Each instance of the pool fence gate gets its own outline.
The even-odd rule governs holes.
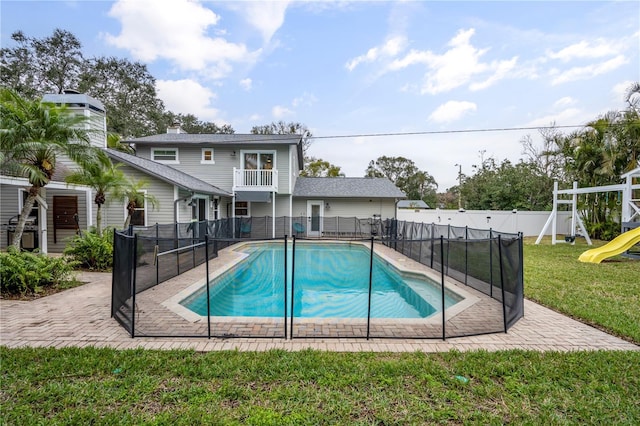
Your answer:
[[[147,227],[131,226],[127,229],[114,231],[114,242],[111,314],[133,337],[269,338],[295,339],[310,338],[360,338],[441,339],[493,333],[506,333],[524,314],[522,235],[447,225],[408,222],[392,219],[380,220],[340,217],[319,217],[322,232],[318,236],[308,237],[304,228],[308,223],[306,217],[265,217],[224,218],[212,221],[152,225]],[[296,269],[302,267],[296,259],[297,245],[308,240],[336,241],[360,245],[370,254],[367,265],[343,265],[338,274],[354,274],[353,267],[366,268],[369,278],[368,297],[363,302],[361,318],[306,318],[297,305],[302,296],[296,286]],[[224,249],[245,242],[269,241],[281,248],[282,288],[281,315],[277,317],[223,317],[211,315],[219,287],[211,275],[211,264],[218,269],[230,267],[220,264],[229,251]],[[426,318],[401,319],[393,318],[372,318],[372,309],[382,299],[371,296],[380,293],[372,270],[376,255],[397,257],[399,253],[407,264],[414,262],[424,269],[439,291],[438,300],[429,300],[439,311]],[[194,285],[206,294],[206,313],[200,316],[178,303],[194,291]],[[463,300],[449,306],[444,301],[463,295]],[[403,297],[420,297],[409,291]]]

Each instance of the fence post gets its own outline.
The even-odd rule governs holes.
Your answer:
[[[374,244],[374,239],[372,236],[371,239],[370,262],[369,269],[369,281],[368,300],[367,323],[367,328],[366,339],[369,340],[370,334],[371,307],[372,291],[372,284],[373,266]]]
[[[285,233],[284,240],[284,335],[285,341],[288,337],[287,330],[287,271],[287,256],[288,258],[287,249],[287,240],[288,236]]]
[[[440,245],[441,257],[441,294],[442,300],[441,304],[442,312],[442,336],[443,340],[446,340],[446,336],[445,325],[446,321],[445,314],[445,284],[444,261],[444,238],[441,234],[440,238],[441,246]]]
[[[132,313],[131,322],[131,337],[134,338],[135,336],[135,317],[136,295],[136,282],[137,260],[137,235],[133,235],[133,247],[132,252],[130,255],[133,261],[132,268],[131,286],[132,292],[132,304],[131,315]]]
[[[502,250],[501,237],[502,236],[498,235],[498,250],[499,254],[500,276],[501,286],[502,298],[503,318],[504,328],[504,332],[507,333],[507,323],[506,310],[505,297],[504,284],[503,263]]]
[[[296,242],[296,238],[293,234],[292,253],[292,264],[291,269],[292,267],[291,282],[291,301],[290,324],[290,336],[292,340],[294,337],[293,329],[294,309],[294,303],[295,295],[294,291],[295,275],[295,262]]]
[[[468,272],[468,226],[465,226],[465,285],[469,285],[467,284]]]
[[[209,241],[208,236],[205,232],[205,258],[206,266],[205,271],[206,275],[207,309],[207,317],[208,337],[210,340],[211,336],[211,323],[210,316],[211,318],[210,305],[210,291],[209,268],[209,246],[208,248]]]
[[[113,230],[113,242],[112,265],[112,287],[111,310],[111,318],[113,318],[115,313],[114,311],[115,301],[115,294],[116,273],[115,269],[116,263],[116,257],[119,244],[117,242],[116,235],[117,235],[115,227]]]
[[[434,251],[434,237],[435,233],[432,225],[430,240],[431,245],[430,250],[430,268],[433,269]]]
[[[159,283],[159,263],[157,253],[158,255],[159,249],[159,224],[156,222],[155,226],[156,230],[155,229],[156,239],[156,244],[155,257],[154,261],[156,266],[156,285],[160,284]]]
[[[492,228],[490,228],[489,233],[489,259],[490,287],[490,297],[493,298],[493,257],[492,253],[493,249],[493,243]]]

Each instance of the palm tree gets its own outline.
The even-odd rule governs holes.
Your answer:
[[[117,196],[123,196],[126,202],[127,216],[123,226],[125,229],[129,227],[132,218],[136,210],[139,206],[144,205],[145,201],[149,202],[152,206],[154,208],[158,206],[158,201],[153,195],[148,194],[144,191],[147,186],[147,180],[141,179],[136,181],[130,180],[125,184],[121,191],[117,191]]]
[[[107,147],[118,151],[134,155],[135,151],[130,145],[124,144],[121,141],[121,137],[118,133],[108,132],[107,137]]]
[[[82,168],[67,176],[66,181],[67,183],[84,185],[92,188],[95,192],[94,202],[97,206],[96,217],[96,232],[100,237],[102,234],[102,207],[106,202],[106,198],[107,194],[121,192],[127,182],[122,171],[118,170],[121,164],[114,165],[108,157],[103,151],[99,151],[94,160],[81,164]]]
[[[87,131],[79,126],[86,120],[84,116],[75,115],[64,106],[60,107],[53,104],[24,99],[14,91],[7,88],[0,88],[0,167],[3,173],[28,179],[30,187],[17,224],[12,243],[13,246],[19,249],[26,220],[41,190],[50,182],[55,172],[58,157],[63,155],[79,164],[86,160],[95,149],[91,147]]]

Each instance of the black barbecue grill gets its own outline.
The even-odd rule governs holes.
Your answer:
[[[22,248],[26,250],[33,250],[38,248],[38,223],[37,216],[28,216],[26,220],[22,238]],[[10,218],[8,224],[6,225],[7,233],[7,246],[12,243],[14,234],[19,220],[19,214]]]

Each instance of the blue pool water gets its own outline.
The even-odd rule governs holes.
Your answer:
[[[298,318],[367,318],[370,252],[366,246],[351,244],[309,243],[297,243],[296,248],[294,316]],[[258,243],[245,246],[242,251],[248,253],[248,257],[210,283],[210,307],[212,316],[283,317],[285,313],[284,298],[284,244]],[[404,275],[374,254],[371,318],[425,318],[441,311],[441,285],[427,281],[423,276]],[[207,315],[206,285],[180,302],[184,306],[200,315]],[[289,245],[287,281],[287,315],[289,315],[291,296],[291,245]],[[463,298],[448,293],[445,297],[445,306],[449,307]]]

